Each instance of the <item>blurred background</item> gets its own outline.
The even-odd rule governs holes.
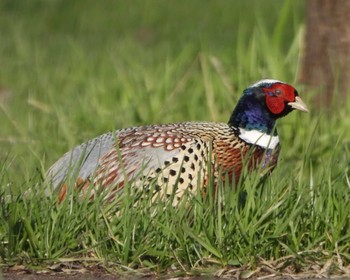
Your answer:
[[[313,76],[304,69],[305,54],[311,51],[306,46],[313,33],[305,25],[310,19],[307,12],[313,1],[295,0],[247,0],[237,1],[215,0],[168,1],[154,0],[115,1],[73,0],[30,0],[26,1],[0,0],[0,159],[5,173],[15,180],[32,179],[34,170],[43,171],[61,155],[74,146],[88,139],[110,130],[144,124],[176,122],[190,120],[227,121],[243,89],[257,80],[267,77],[283,80],[296,86],[300,94],[312,109],[318,91],[309,86],[316,86],[306,78]],[[282,140],[289,149],[285,149],[285,156],[290,159],[303,151],[304,136],[312,134],[316,126],[325,130],[344,117],[344,111],[338,111],[331,123],[320,125],[320,109],[314,110],[309,116],[296,114],[281,122]],[[325,135],[324,145],[329,148],[332,140]],[[308,68],[322,68],[307,61]],[[334,85],[327,90],[333,94]],[[317,53],[316,60],[323,56]],[[322,153],[325,148],[314,153]],[[300,129],[301,121],[305,126]]]

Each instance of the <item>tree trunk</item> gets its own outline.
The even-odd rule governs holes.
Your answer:
[[[332,101],[334,102],[333,94],[339,92],[338,97],[343,101],[348,92],[350,83],[350,0],[307,0],[305,53],[304,55],[300,78],[300,82],[317,91],[316,102],[320,105],[329,105]]]

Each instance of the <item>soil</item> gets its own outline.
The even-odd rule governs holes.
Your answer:
[[[116,280],[120,279],[120,277],[112,275],[108,275],[80,274],[76,275],[62,274],[58,275],[58,274],[51,275],[47,274],[39,275],[41,274],[24,274],[8,273],[4,273],[2,279],[0,273],[0,279],[9,280],[61,280],[65,279],[74,280],[80,280],[84,279],[91,280],[97,279],[102,280]]]
[[[130,277],[132,276],[124,277],[126,276],[121,277],[116,275],[98,274],[87,273],[81,274],[72,275],[68,274],[25,274],[7,273],[1,274],[0,272],[0,280],[61,280],[65,279],[72,280],[101,280],[108,280],[131,279],[160,279],[154,276],[144,277]],[[162,279],[175,280],[186,280],[184,279],[193,280],[210,280],[214,279],[214,276],[207,277],[205,276],[194,276],[192,277],[176,277],[164,278]]]

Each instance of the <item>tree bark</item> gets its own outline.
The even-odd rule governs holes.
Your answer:
[[[306,23],[305,51],[300,76],[300,82],[317,91],[316,102],[320,105],[328,105],[335,101],[334,94],[339,93],[338,97],[344,100],[349,91],[350,79],[350,0],[307,0]]]

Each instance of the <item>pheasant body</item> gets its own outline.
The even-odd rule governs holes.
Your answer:
[[[279,81],[271,80],[263,80],[250,87],[245,91],[232,115],[228,124],[209,122],[189,122],[128,128],[104,134],[81,145],[68,152],[51,167],[48,174],[52,181],[52,186],[60,188],[60,199],[65,198],[67,185],[70,177],[77,179],[76,185],[83,189],[87,188],[91,183],[98,188],[107,189],[113,195],[117,190],[121,190],[126,182],[130,182],[134,187],[147,188],[152,185],[155,192],[165,196],[175,195],[175,199],[179,200],[185,192],[196,192],[207,185],[210,175],[214,176],[214,184],[218,180],[228,178],[232,181],[238,181],[245,160],[249,169],[255,169],[260,163],[263,168],[272,169],[276,165],[280,148],[279,140],[275,126],[275,120],[291,111],[295,103],[299,110],[307,110],[305,105],[298,96],[294,88]],[[278,90],[293,91],[293,100],[287,100],[284,110],[272,106],[276,110],[277,114],[270,111],[264,90],[277,85]],[[209,176],[209,166],[212,172]]]

